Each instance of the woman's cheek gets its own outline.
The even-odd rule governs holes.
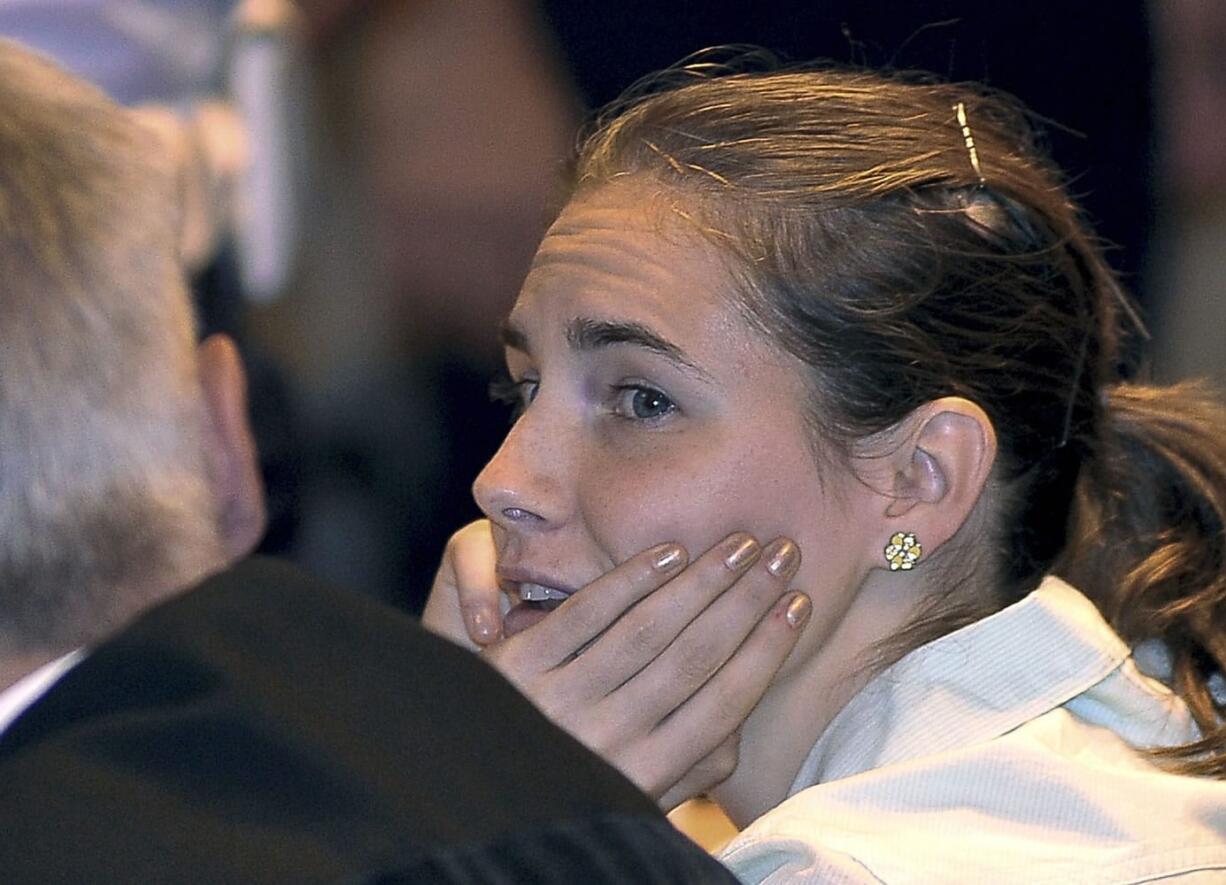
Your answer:
[[[753,523],[761,520],[753,514],[755,496],[746,472],[745,455],[733,455],[691,439],[678,445],[643,446],[632,456],[623,448],[602,462],[586,465],[580,498],[589,530],[616,563],[662,541],[680,541],[694,558],[731,532],[745,529],[754,530]]]

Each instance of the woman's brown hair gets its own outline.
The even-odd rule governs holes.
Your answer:
[[[1196,744],[1163,752],[1183,771],[1226,777],[1225,707],[1209,683],[1226,665],[1226,411],[1201,385],[1162,388],[1136,383],[1134,331],[1140,323],[1024,113],[1014,102],[980,88],[835,68],[711,76],[703,65],[674,71],[668,88],[627,100],[602,118],[580,148],[575,179],[579,193],[627,175],[643,176],[683,196],[682,204],[728,254],[747,318],[810,367],[814,432],[837,451],[849,453],[932,399],[958,395],[979,403],[994,423],[999,443],[994,478],[1002,503],[993,517],[985,568],[1000,592],[959,615],[948,608],[906,634],[912,646],[1025,596],[1049,572],[1066,577],[1092,599],[1127,643],[1162,640],[1172,656],[1171,686],[1185,699],[1204,736]]]

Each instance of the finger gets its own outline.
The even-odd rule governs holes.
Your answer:
[[[661,720],[695,693],[728,661],[788,588],[788,583],[799,568],[801,555],[798,546],[789,539],[779,538],[769,544],[760,563],[746,573],[731,590],[720,597],[698,616],[659,657],[624,688],[641,715],[653,714]]]
[[[454,569],[456,591],[466,631],[474,643],[483,646],[500,639],[502,632],[501,594],[496,575],[496,552],[489,520],[479,520],[466,526],[454,535],[448,546],[448,554]]]
[[[812,608],[809,598],[802,593],[793,592],[784,596],[755,627],[733,657],[686,702],[660,723],[643,744],[642,755],[654,764],[640,776],[658,783],[670,783],[684,778],[696,759],[704,759],[743,725],[797,641],[808,621]]]
[[[726,559],[714,559],[705,574],[694,566],[672,584],[609,631],[608,643],[597,643],[583,658],[598,650],[591,665],[601,664],[601,672],[610,679],[606,689],[621,696],[614,708],[639,722],[650,715],[659,721],[698,689],[734,652],[762,616],[782,594],[800,562],[799,548],[791,540],[780,538],[768,546],[763,557],[755,552],[747,566],[743,560],[730,566],[738,552],[728,555],[729,547],[720,548]],[[698,584],[685,587],[685,580]],[[674,599],[671,609],[664,605]]]
[[[683,569],[688,561],[687,552],[677,544],[668,543],[659,545],[632,557],[583,588],[542,621],[506,640],[504,656],[516,657],[527,654],[553,668],[569,660],[595,637],[602,633],[631,607],[658,588]]]
[[[461,557],[458,564],[456,554],[458,545],[468,543],[467,539],[482,527],[477,523],[473,523],[457,532],[449,541],[437,572],[421,618],[422,625],[433,632],[474,650],[481,646],[473,640],[461,608],[459,582],[457,566],[466,568],[467,557]],[[469,584],[477,582],[480,578],[467,573]]]
[[[700,613],[738,581],[760,557],[761,547],[755,538],[743,531],[727,537],[690,566],[617,620],[582,655],[568,666],[568,677],[582,680],[599,696],[612,692],[653,661]]]
[[[670,787],[658,798],[659,807],[666,813],[671,811],[684,802],[703,794],[727,780],[735,770],[739,761],[740,731],[735,731],[723,740],[713,751],[682,775],[681,780]]]

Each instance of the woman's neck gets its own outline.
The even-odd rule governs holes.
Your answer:
[[[878,670],[871,665],[882,642],[897,634],[909,623],[922,596],[917,585],[901,599],[897,582],[880,583],[869,577],[854,603],[828,638],[804,661],[788,661],[741,729],[740,757],[734,775],[710,792],[737,827],[743,827],[785,800],[802,764],[831,721]]]
[[[712,796],[738,828],[742,828],[786,799],[798,771],[815,743],[835,716],[867,680],[869,674],[852,675],[836,680],[822,679],[819,686],[807,667],[774,683],[742,727],[738,765],[732,776],[712,791]],[[812,664],[825,655],[817,655]]]

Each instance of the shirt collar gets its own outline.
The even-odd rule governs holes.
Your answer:
[[[1049,576],[1023,600],[986,618],[920,647],[872,679],[831,722],[802,764],[789,795],[821,782],[849,776],[874,768],[996,737],[1075,697],[1106,677],[1127,659],[1130,651],[1089,600],[1061,579]]]
[[[23,713],[40,698],[70,669],[85,655],[83,649],[77,649],[47,663],[23,677],[0,693],[0,735]]]

